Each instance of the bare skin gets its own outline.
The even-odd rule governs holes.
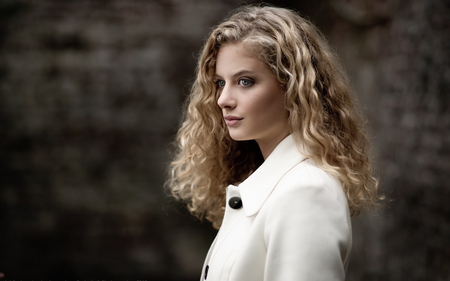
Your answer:
[[[216,71],[216,82],[220,90],[220,96],[217,102],[221,108],[231,137],[235,140],[250,140],[254,139],[258,144],[265,160],[280,142],[289,135],[288,122],[288,112],[284,105],[285,99],[284,91],[279,82],[274,76],[268,65],[259,59],[241,43],[239,44],[228,44],[220,48],[217,58]]]

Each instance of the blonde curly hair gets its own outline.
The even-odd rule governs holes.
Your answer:
[[[264,161],[256,141],[235,141],[231,139],[223,119],[222,112],[217,103],[218,91],[215,81],[215,66],[219,49],[226,44],[247,43],[253,48],[254,54],[268,65],[284,88],[286,97],[286,106],[289,112],[289,129],[297,144],[302,144],[308,148],[309,156],[324,170],[336,176],[341,182],[352,213],[358,212],[365,207],[375,205],[379,198],[377,191],[378,182],[373,176],[368,150],[368,141],[363,126],[363,121],[355,106],[347,77],[336,56],[320,32],[308,21],[289,9],[264,6],[245,6],[240,8],[211,32],[201,52],[198,62],[196,78],[187,101],[184,114],[185,118],[177,134],[177,150],[176,155],[170,167],[170,178],[167,185],[172,194],[177,198],[186,202],[191,213],[212,222],[215,229],[220,226],[224,212],[226,188],[229,184],[238,184],[247,178]]]

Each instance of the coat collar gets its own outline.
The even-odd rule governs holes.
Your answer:
[[[297,164],[307,159],[306,155],[300,152],[291,134],[279,143],[279,144],[259,168],[237,187],[241,196],[243,204],[243,208],[246,216],[252,216],[257,213],[283,176]]]

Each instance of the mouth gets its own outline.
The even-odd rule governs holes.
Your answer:
[[[224,117],[226,125],[229,127],[238,125],[244,118],[242,118],[235,116],[228,115]]]

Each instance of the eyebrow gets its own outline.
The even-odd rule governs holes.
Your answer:
[[[245,70],[241,70],[232,75],[233,78],[246,74],[254,75],[256,73],[255,71],[247,70],[243,69]],[[218,78],[224,78],[220,75],[219,75],[216,73],[215,77]]]

